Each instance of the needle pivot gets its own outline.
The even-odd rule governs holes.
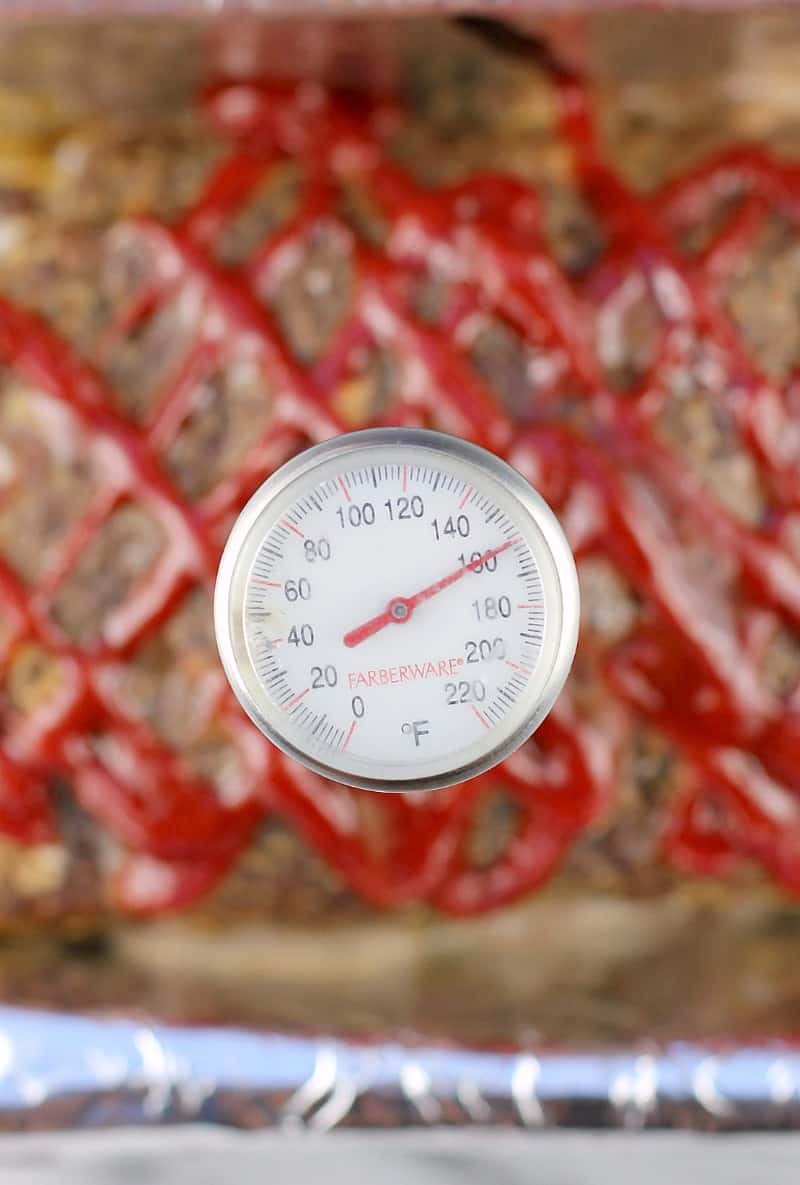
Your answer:
[[[395,622],[400,623],[407,621],[411,615],[411,608],[408,603],[404,598],[397,598],[390,602],[388,611]]]

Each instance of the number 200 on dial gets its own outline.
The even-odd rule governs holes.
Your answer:
[[[535,730],[563,686],[574,654],[578,627],[578,589],[573,557],[558,522],[546,503],[514,469],[484,450],[453,437],[423,430],[396,428],[355,432],[314,447],[283,466],[255,493],[235,524],[221,560],[215,596],[215,628],[224,669],[239,701],[262,732],[287,754],[323,775],[354,786],[385,791],[429,790],[464,781],[503,760]]]

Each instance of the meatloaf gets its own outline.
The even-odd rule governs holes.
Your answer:
[[[800,915],[792,901],[800,885],[800,570],[798,361],[800,288],[798,118],[793,56],[800,45],[800,13],[737,16],[626,15],[511,31],[482,23],[352,27],[321,77],[309,29],[267,25],[241,33],[159,23],[15,27],[0,42],[0,992],[4,998],[79,1007],[134,1006],[172,1016],[353,1029],[427,1030],[467,1039],[595,1041],[788,1033],[800,1016]],[[412,802],[329,785],[272,752],[235,707],[217,662],[209,610],[215,567],[233,516],[265,475],[307,444],[348,428],[391,423],[428,424],[496,448],[533,481],[559,513],[579,562],[582,634],[572,678],[552,717],[517,755],[477,782]]]

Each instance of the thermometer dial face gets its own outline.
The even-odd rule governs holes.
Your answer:
[[[235,523],[220,565],[215,600],[215,623],[221,658],[234,691],[253,721],[283,751],[321,774],[347,784],[381,790],[431,789],[466,780],[505,758],[530,735],[552,705],[568,673],[577,639],[578,595],[574,562],[559,524],[543,500],[515,470],[482,449],[443,434],[411,429],[379,429],[348,434],[306,451],[283,467],[258,490]]]

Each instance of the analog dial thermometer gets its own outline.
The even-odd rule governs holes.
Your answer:
[[[578,589],[574,562],[561,528],[547,504],[514,469],[478,447],[439,433],[398,427],[346,434],[305,452],[282,467],[254,495],[234,525],[221,562],[215,596],[215,627],[222,661],[237,698],[262,732],[287,754],[325,776],[354,786],[389,791],[430,790],[469,779],[505,758],[530,735],[549,710],[569,673],[578,630]]]

